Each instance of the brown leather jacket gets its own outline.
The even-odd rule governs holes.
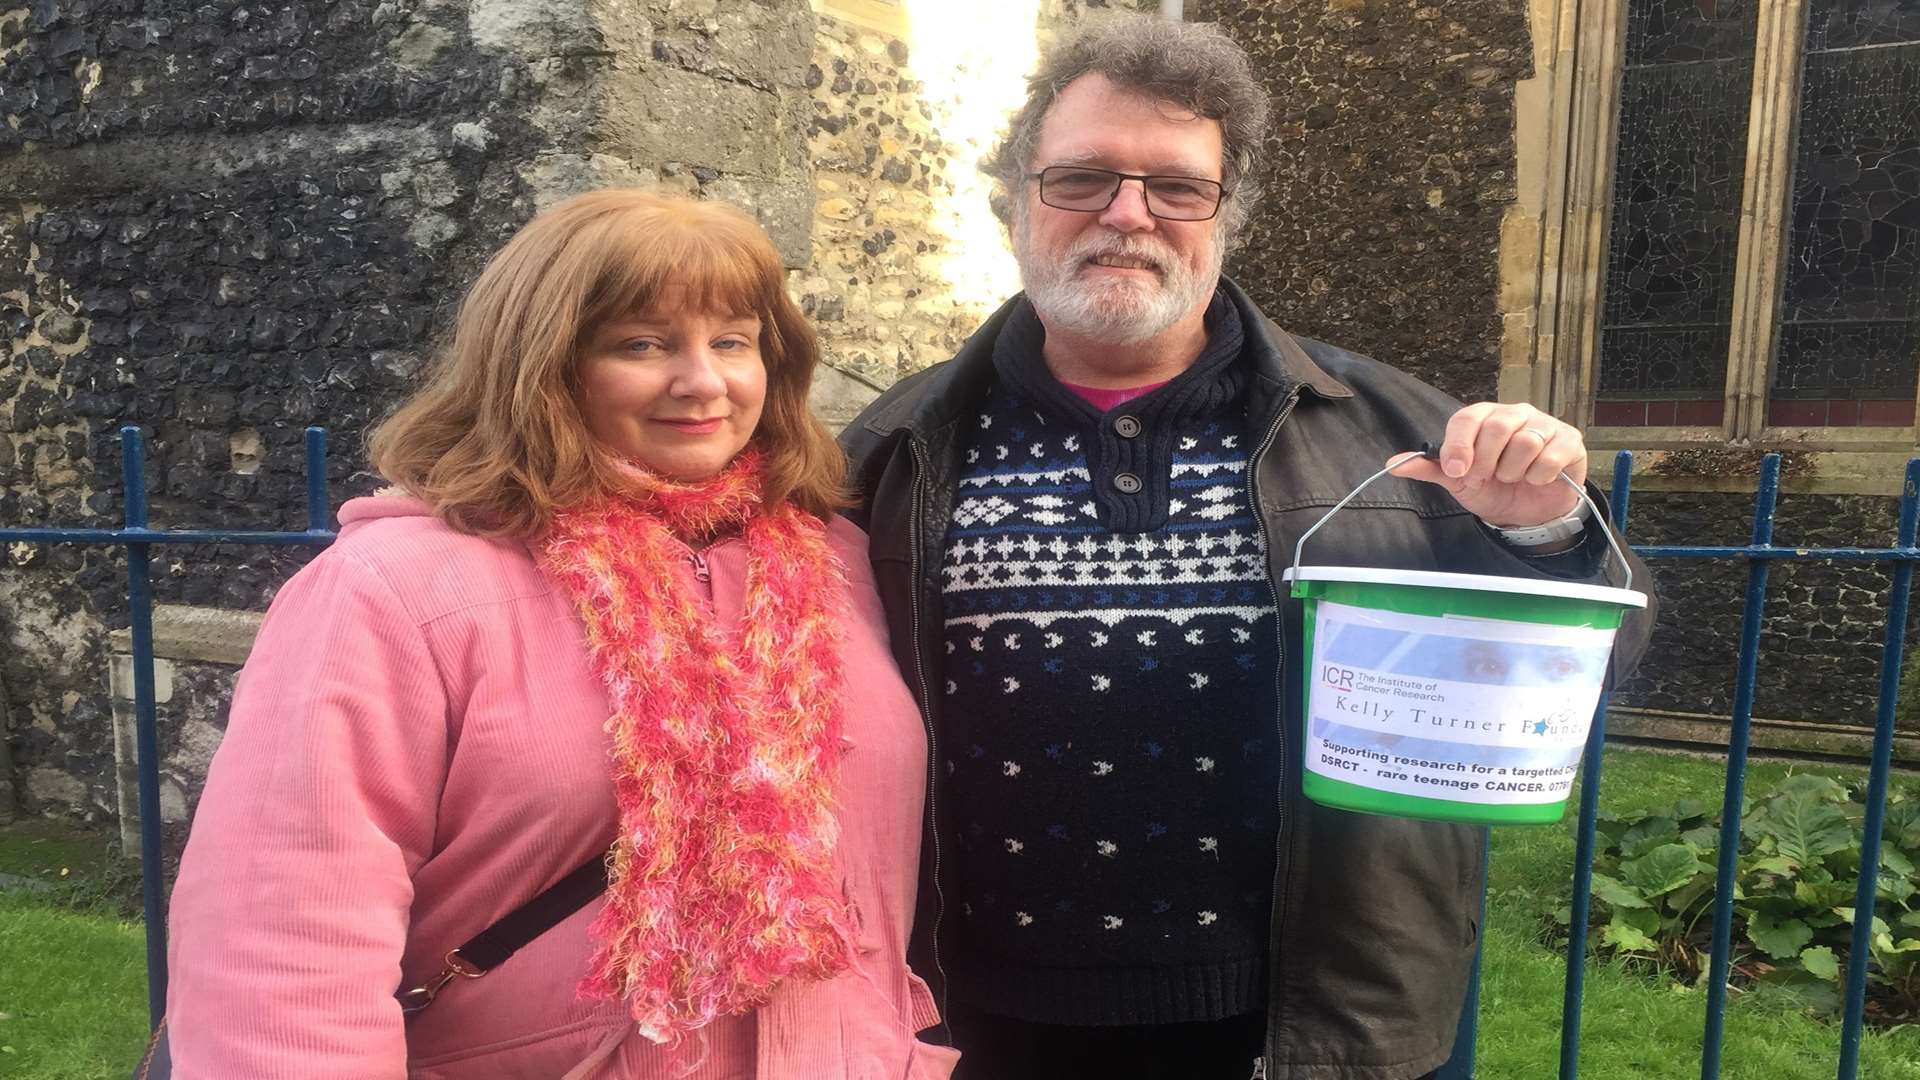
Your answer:
[[[1450,1055],[1477,941],[1485,830],[1474,827],[1365,815],[1318,807],[1301,797],[1300,670],[1286,659],[1301,652],[1300,606],[1278,584],[1302,532],[1395,453],[1439,439],[1458,401],[1392,367],[1323,343],[1294,337],[1267,320],[1239,288],[1223,278],[1221,287],[1238,307],[1248,334],[1242,361],[1252,366],[1247,413],[1253,456],[1249,472],[1283,620],[1281,717],[1276,717],[1289,762],[1277,783],[1282,810],[1271,920],[1266,1075],[1274,1080],[1407,1080],[1439,1067]],[[993,315],[952,360],[903,379],[866,410],[842,435],[859,504],[850,515],[870,531],[870,553],[895,652],[929,727],[930,787],[914,965],[945,994],[938,947],[943,917],[940,847],[939,697],[927,689],[940,683],[940,550],[953,502],[965,427],[993,378],[992,347],[1012,304]],[[1312,546],[1351,565],[1620,582],[1599,529],[1588,527],[1586,543],[1565,555],[1532,559],[1509,547],[1438,486],[1384,477],[1317,534]],[[1645,650],[1654,614],[1631,616],[1617,636],[1613,681],[1630,672]],[[1636,557],[1633,585],[1650,594],[1651,578]]]

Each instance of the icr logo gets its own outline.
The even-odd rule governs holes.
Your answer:
[[[1326,665],[1323,670],[1323,679],[1332,688],[1352,691],[1355,671],[1332,665]]]

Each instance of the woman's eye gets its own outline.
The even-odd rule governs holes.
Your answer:
[[[652,351],[658,348],[658,344],[650,340],[639,339],[626,342],[622,347],[625,351],[640,353]]]

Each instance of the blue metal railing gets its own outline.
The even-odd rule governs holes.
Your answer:
[[[1731,904],[1762,618],[1770,566],[1776,560],[1889,562],[1895,565],[1888,606],[1862,851],[1877,852],[1882,834],[1901,666],[1920,519],[1920,459],[1909,462],[1900,504],[1896,547],[1803,549],[1772,545],[1780,469],[1779,456],[1763,458],[1750,545],[1733,547],[1670,545],[1635,546],[1644,558],[1743,558],[1750,562],[1728,757],[1702,1070],[1702,1080],[1717,1080],[1720,1071],[1732,923]],[[0,528],[0,541],[71,542],[125,546],[127,551],[134,676],[142,863],[151,1021],[157,1024],[164,1010],[167,977],[154,678],[149,550],[153,544],[222,543],[323,546],[331,542],[323,428],[306,430],[307,527],[304,531],[154,530],[148,525],[143,434],[137,426],[122,428],[125,523],[120,529]],[[1562,1021],[1560,1079],[1576,1080],[1578,1069],[1591,881],[1608,700],[1601,696],[1584,756]],[[1857,1080],[1878,859],[1863,857],[1855,905],[1838,1079]],[[1476,956],[1454,1056],[1438,1073],[1442,1080],[1472,1080],[1481,965]],[[1622,450],[1614,461],[1611,516],[1624,535],[1628,518],[1632,454]]]
[[[1761,630],[1770,568],[1776,560],[1893,563],[1888,604],[1862,852],[1878,852],[1882,834],[1893,743],[1895,710],[1903,658],[1916,548],[1916,524],[1920,522],[1920,458],[1908,463],[1899,507],[1896,546],[1889,548],[1812,548],[1775,546],[1772,542],[1780,474],[1779,454],[1763,457],[1750,544],[1743,546],[1634,545],[1642,558],[1746,559],[1749,567],[1727,759],[1701,1072],[1702,1080],[1718,1080],[1720,1075],[1732,937],[1732,905]],[[1577,1079],[1590,909],[1590,895],[1608,699],[1604,694],[1598,704],[1584,758],[1562,1016],[1559,1080]],[[1857,1080],[1879,858],[1863,856],[1856,896],[1837,1080]],[[1440,1080],[1472,1080],[1478,1005],[1479,962],[1477,958],[1453,1058],[1438,1073]],[[1620,451],[1614,461],[1611,515],[1617,529],[1627,532],[1632,452]]]
[[[1592,871],[1608,709],[1611,690],[1610,683],[1597,702],[1584,758],[1580,814],[1577,825],[1574,884],[1571,904],[1569,958],[1563,998],[1560,1076],[1570,1078],[1576,1075],[1580,1037]],[[1612,523],[1624,538],[1629,504],[1632,454],[1624,451],[1616,455],[1610,510]]]
[[[150,547],[155,544],[225,543],[324,546],[336,535],[327,526],[330,511],[325,469],[326,435],[323,428],[309,427],[305,434],[307,530],[298,532],[223,530],[155,530],[149,527],[144,436],[139,426],[122,427],[122,474],[125,503],[124,526],[118,529],[43,528],[0,528],[0,541],[59,542],[119,545],[126,547],[134,680],[143,899],[149,980],[148,995],[150,1022],[156,1026],[164,1012],[167,985],[166,940],[158,771],[157,725],[152,627],[153,606],[150,579]]]

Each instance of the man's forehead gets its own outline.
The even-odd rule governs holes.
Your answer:
[[[1158,171],[1165,169],[1191,174],[1196,170],[1217,169],[1222,130],[1218,121],[1198,114],[1179,103],[1114,84],[1097,72],[1075,80],[1063,89],[1041,123],[1035,166],[1059,164],[1114,165],[1119,158],[1129,167]]]
[[[1217,159],[1200,150],[1186,153],[1158,154],[1143,158],[1130,155],[1124,163],[1130,168],[1138,168],[1154,174],[1201,175],[1217,167]],[[1104,168],[1113,166],[1120,156],[1109,149],[1083,146],[1060,153],[1046,155],[1047,160],[1038,162],[1039,166],[1060,165],[1080,165]]]

